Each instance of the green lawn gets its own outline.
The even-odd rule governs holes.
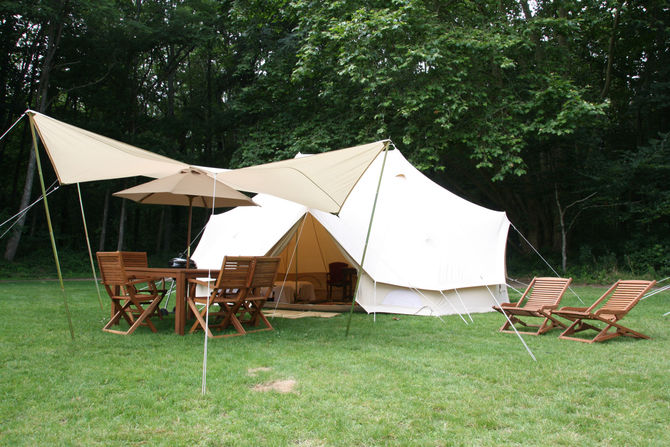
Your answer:
[[[538,360],[534,363],[515,335],[496,333],[503,316],[494,313],[473,315],[474,324],[465,325],[457,315],[443,318],[379,315],[354,314],[350,336],[344,337],[346,316],[327,319],[273,320],[276,331],[209,341],[207,395],[201,395],[203,333],[181,337],[172,333],[172,319],[161,321],[158,335],[142,328],[128,338],[100,331],[109,312],[101,311],[92,282],[66,282],[76,339],[71,342],[57,282],[0,282],[0,445],[34,445],[345,446],[450,446],[575,445],[628,446],[670,446],[670,317],[661,316],[670,310],[670,293],[659,294],[642,302],[623,320],[629,326],[651,336],[652,340],[617,339],[597,345],[558,340],[558,330],[541,337],[524,337]],[[278,380],[295,380],[293,392],[255,391],[254,386]],[[577,292],[590,304],[606,287],[577,287]],[[562,304],[579,305],[569,291]]]

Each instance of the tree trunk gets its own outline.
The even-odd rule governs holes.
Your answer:
[[[165,210],[164,207],[161,211],[158,223],[157,235],[156,240],[156,247],[155,251],[156,253],[160,253],[162,248],[162,243],[161,245],[164,225],[165,215]]]
[[[620,16],[620,11],[623,7],[625,3],[625,0],[615,11],[612,30],[609,41],[608,50],[607,64],[605,72],[605,80],[604,84],[603,89],[600,95],[601,99],[606,98],[609,93],[611,82],[611,78],[613,62],[614,45]]]
[[[59,45],[63,29],[63,23],[58,16],[49,22],[47,29],[46,48],[45,57],[42,64],[39,85],[39,112],[45,112],[48,102],[48,92],[50,75],[54,65],[54,58]],[[30,150],[29,161],[19,211],[24,209],[29,205],[31,196],[36,165],[35,155],[34,150]],[[12,235],[7,244],[4,256],[7,261],[13,261],[16,255],[20,242],[25,223],[26,213],[19,219]],[[66,0],[59,1],[60,10],[62,11]]]
[[[117,247],[117,251],[122,251],[124,244],[125,229],[126,213],[126,202],[125,198],[122,202],[121,212],[119,226],[119,230]]]
[[[559,223],[561,235],[561,264],[562,272],[565,273],[567,269],[567,233],[565,225],[565,212],[562,207],[559,199],[558,190],[555,185],[555,199],[558,211]]]
[[[107,229],[108,217],[109,213],[110,191],[108,188],[105,193],[105,199],[103,209],[103,214],[102,218],[101,231],[99,245],[99,251],[105,251],[105,242]]]

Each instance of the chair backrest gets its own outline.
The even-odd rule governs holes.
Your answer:
[[[597,314],[614,315],[622,316],[629,312],[649,289],[655,284],[655,281],[631,280],[619,280],[600,298],[589,308],[588,312],[593,312],[596,307],[609,295],[607,300],[596,312]]]
[[[519,301],[522,308],[531,310],[549,306],[558,306],[561,299],[567,288],[573,279],[571,278],[537,277],[532,280],[530,284]],[[525,304],[523,304],[524,297],[527,299]]]
[[[344,270],[348,267],[348,264],[343,262],[334,262],[329,264],[329,268],[330,282],[344,282],[345,278]]]
[[[133,252],[124,251],[120,252],[123,262],[123,267],[138,267],[140,268],[144,267],[148,267],[148,261],[146,252]]]
[[[251,277],[253,273],[254,257],[233,256],[235,257],[226,256],[223,261],[214,289],[220,289],[224,288],[229,289],[240,289],[249,287],[251,281]]]
[[[254,270],[251,282],[251,288],[272,288],[274,284],[275,278],[279,267],[280,259],[279,257],[255,257],[255,263]]]
[[[127,279],[123,265],[122,253],[117,251],[115,252],[97,252],[96,255],[98,261],[98,265],[100,270],[102,283],[109,286],[126,285]]]

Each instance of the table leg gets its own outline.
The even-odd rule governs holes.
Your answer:
[[[186,285],[186,276],[182,273],[178,273],[175,278],[176,282],[176,293],[175,322],[175,332],[180,335],[184,335],[185,319],[185,307]]]

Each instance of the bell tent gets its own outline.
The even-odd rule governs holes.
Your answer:
[[[282,262],[274,298],[289,305],[299,303],[350,302],[346,288],[333,287],[329,293],[329,265],[340,261],[362,273],[356,301],[365,311],[404,314],[439,315],[490,311],[493,303],[507,301],[505,265],[505,250],[509,222],[504,212],[496,212],[468,202],[434,183],[416,169],[396,149],[388,151],[387,160],[381,152],[360,179],[346,200],[338,216],[266,194],[258,194],[253,200],[260,206],[237,208],[210,218],[201,240],[192,257],[200,268],[219,268],[225,255],[264,255],[281,256]],[[364,265],[360,266],[379,179],[383,172]]]

